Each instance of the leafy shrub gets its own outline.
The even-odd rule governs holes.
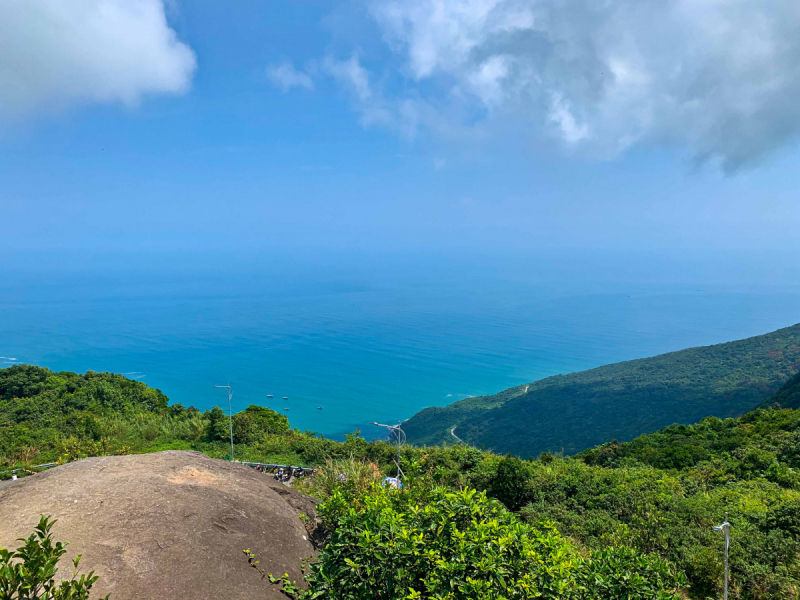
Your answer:
[[[403,491],[384,489],[374,484],[366,493],[354,494],[343,488],[335,490],[330,499],[320,506],[320,515],[333,534],[305,577],[308,590],[301,590],[284,576],[284,591],[295,598],[334,598],[344,600],[420,599],[463,600],[478,598],[516,600],[534,598],[558,600],[670,600],[678,598],[673,591],[684,582],[666,562],[640,555],[631,550],[614,550],[592,557],[583,556],[549,524],[532,525],[521,522],[498,502],[471,488],[455,492],[421,483]]]
[[[33,533],[26,539],[19,539],[25,544],[14,552],[0,548],[0,600],[88,600],[92,587],[99,578],[92,572],[78,577],[80,554],[73,562],[74,570],[70,579],[56,583],[57,564],[65,552],[65,544],[61,542],[53,542],[53,536],[50,531],[55,521],[51,521],[48,517],[42,516]]]
[[[527,483],[532,477],[533,473],[530,463],[516,457],[506,456],[499,464],[495,475],[490,485],[491,494],[510,509],[516,511],[531,501]]]
[[[584,600],[608,599],[643,600],[672,600],[678,597],[674,590],[687,584],[683,573],[677,573],[669,563],[656,557],[640,554],[630,548],[618,548],[612,547],[591,553],[590,559],[582,561],[581,566],[576,573],[577,587],[575,597]]]

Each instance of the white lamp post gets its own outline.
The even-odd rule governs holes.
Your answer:
[[[714,531],[724,532],[725,536],[724,565],[724,600],[728,600],[729,561],[730,533],[731,524],[728,521],[728,515],[726,512],[725,516],[725,520],[721,525],[712,527]]]

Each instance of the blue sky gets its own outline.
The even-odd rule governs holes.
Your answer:
[[[800,225],[798,133],[800,129],[800,14],[793,0],[622,1],[467,0],[372,0],[345,2],[247,0],[231,3],[206,0],[0,0],[0,219],[3,223],[0,249],[9,261],[44,255],[181,251],[205,249],[307,251],[343,250],[430,253],[530,253],[561,248],[661,253],[775,252],[796,263]]]

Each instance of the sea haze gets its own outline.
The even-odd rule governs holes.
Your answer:
[[[203,409],[226,404],[225,393],[211,386],[231,382],[234,412],[256,402],[286,413],[293,426],[337,437],[359,428],[369,437],[380,434],[369,422],[398,422],[426,406],[441,405],[472,395],[488,394],[553,374],[571,372],[613,362],[756,335],[800,322],[800,290],[797,286],[743,283],[740,269],[692,268],[670,261],[624,269],[598,269],[598,260],[563,259],[561,263],[528,257],[507,260],[348,257],[298,261],[276,255],[222,265],[197,259],[145,268],[133,261],[77,268],[6,268],[0,284],[0,368],[19,363],[39,364],[55,370],[119,372],[162,390],[173,401]]]

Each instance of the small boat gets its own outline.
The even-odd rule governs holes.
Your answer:
[[[274,395],[269,394],[265,397],[270,398],[274,397],[272,396]]]
[[[288,400],[288,397],[283,397],[284,400]]]
[[[284,408],[285,411],[288,411],[290,409],[288,408]]]
[[[322,408],[323,407],[319,406],[318,405],[317,410],[322,410]]]

